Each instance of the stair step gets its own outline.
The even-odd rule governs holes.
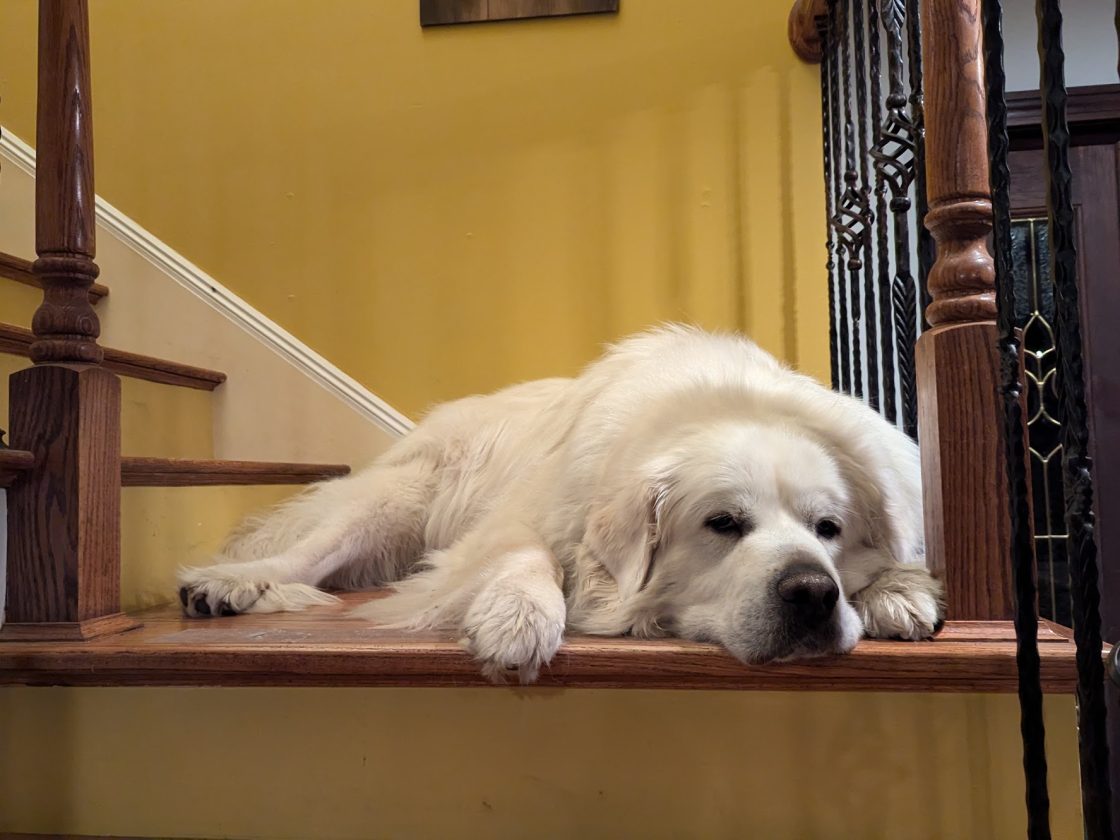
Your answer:
[[[38,276],[33,273],[31,261],[12,255],[0,252],[0,276],[31,287],[42,289],[42,284]],[[90,303],[95,304],[109,294],[109,289],[102,284],[94,283],[89,290]]]
[[[10,486],[15,479],[25,471],[30,469],[34,464],[34,454],[28,451],[9,449],[0,449],[0,489]]]
[[[179,459],[127,456],[122,458],[122,486],[160,486],[299,485],[345,476],[351,472],[348,465],[200,459]],[[10,486],[15,479],[34,465],[34,453],[12,449],[0,449],[0,488]]]
[[[123,457],[122,462],[122,486],[205,486],[228,485],[300,485],[348,475],[350,466],[335,464],[317,464],[252,461],[178,459],[143,457]]]
[[[152,357],[104,347],[103,367],[124,376],[165,384],[212,391],[227,380],[225,373]],[[29,329],[0,322],[0,351],[28,357],[34,337]]]
[[[378,593],[344,593],[339,604],[296,613],[201,619],[185,619],[176,605],[135,614],[142,628],[85,642],[0,641],[0,684],[117,686],[126,685],[275,686],[458,686],[486,684],[476,663],[458,643],[456,632],[409,632],[379,628],[344,617],[348,610]],[[564,687],[777,690],[973,692],[1014,693],[1017,689],[1016,644],[1011,622],[948,622],[932,642],[863,640],[851,654],[799,662],[750,666],[740,663],[718,646],[672,639],[568,637],[551,664],[541,671],[540,685]],[[1072,693],[1076,680],[1075,644],[1064,634],[1044,622],[1039,628],[1042,687],[1049,693]]]

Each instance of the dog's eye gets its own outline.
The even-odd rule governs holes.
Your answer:
[[[742,535],[743,531],[742,523],[729,513],[722,513],[711,517],[705,521],[705,527],[719,534],[730,535]]]
[[[816,523],[815,530],[817,535],[821,538],[827,540],[833,539],[840,535],[841,531],[840,525],[832,519],[822,519]]]

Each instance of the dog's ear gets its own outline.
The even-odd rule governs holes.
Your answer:
[[[652,569],[652,562],[660,540],[660,520],[665,494],[665,489],[653,483],[639,481],[620,491],[602,496],[590,513],[584,540],[584,548],[591,558],[605,569],[616,582],[620,601],[637,594],[644,586]]]

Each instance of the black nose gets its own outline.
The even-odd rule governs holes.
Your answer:
[[[796,565],[784,571],[777,584],[777,590],[787,610],[791,612],[793,617],[805,626],[811,627],[821,625],[831,617],[839,597],[839,588],[833,577],[818,566]]]

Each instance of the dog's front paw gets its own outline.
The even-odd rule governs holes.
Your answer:
[[[562,593],[557,586],[524,587],[514,579],[494,580],[478,595],[465,616],[463,628],[465,646],[480,662],[484,674],[493,682],[503,683],[515,671],[521,684],[535,682],[541,666],[551,661],[561,643],[566,619],[566,611]]]
[[[874,638],[889,638],[909,640],[929,639],[940,626],[944,618],[943,585],[921,566],[896,566],[886,570],[852,598],[852,604],[861,618],[867,636]]]
[[[309,606],[333,603],[338,599],[313,587],[296,583],[278,583],[256,580],[236,570],[237,565],[181,569],[178,576],[180,587],[178,596],[185,613],[191,617],[233,616],[242,613],[260,613],[299,610]]]

